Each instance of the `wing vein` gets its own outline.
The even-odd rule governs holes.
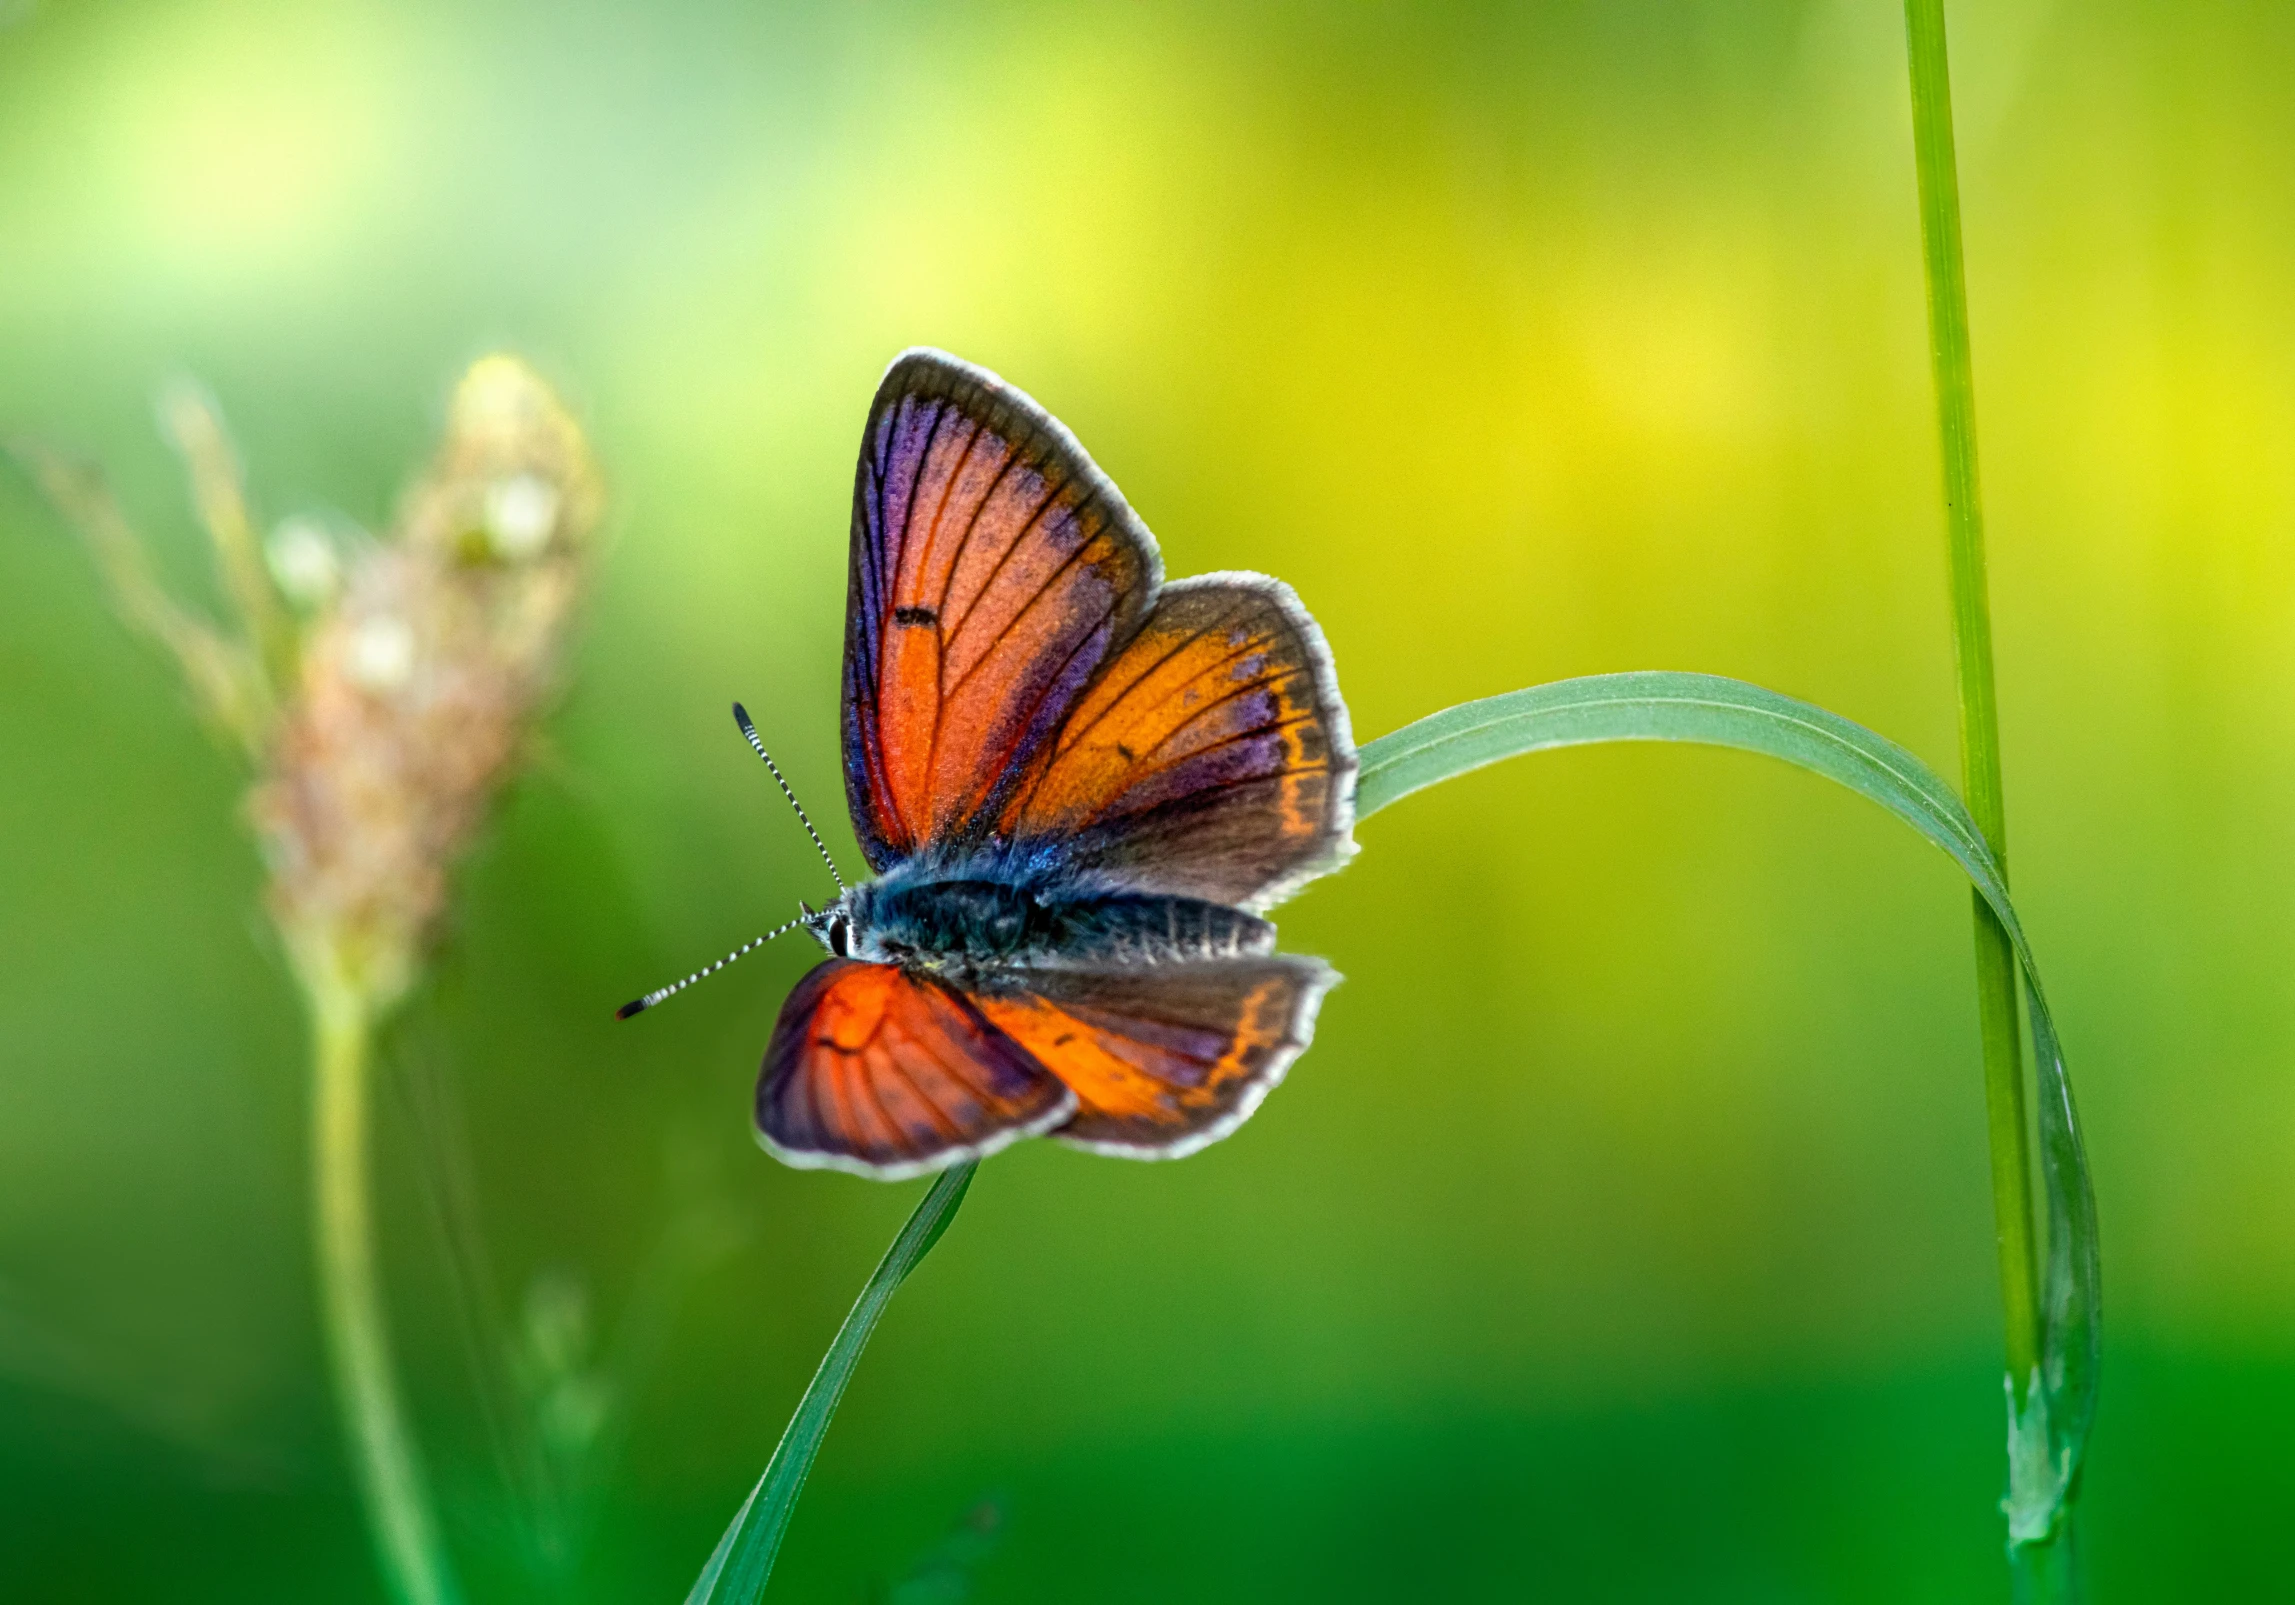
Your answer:
[[[945,624],[947,603],[955,579],[987,507],[1003,484],[1020,455],[1017,445],[1006,440],[1006,456],[974,507],[949,562],[946,579],[935,611]],[[953,641],[956,630],[952,627],[945,631],[945,640]]]
[[[974,421],[972,430],[945,481],[914,573],[919,587],[925,582],[948,502],[978,441],[986,431],[985,423]],[[929,795],[937,768],[938,744],[947,703],[946,670],[948,637],[939,630],[936,608],[933,628],[937,637],[934,663],[936,692],[932,733],[928,742],[924,767]]]
[[[921,599],[921,586],[929,571],[949,501],[977,442],[986,431],[983,424],[973,421],[973,428],[945,479],[934,510],[931,525],[926,531],[915,569]]]
[[[1054,761],[1074,749],[1091,730],[1112,716],[1154,672],[1217,626],[1209,626],[1181,636],[1169,650],[1133,678],[1089,724],[1065,725],[1056,739],[1053,755]],[[1177,733],[1203,714],[1233,698],[1272,683],[1266,680],[1248,682],[1216,702],[1198,710],[1158,742],[1151,752],[1161,750]],[[1023,815],[1034,805],[1035,799],[1052,766],[1048,763],[1031,777],[1027,793],[1018,806]],[[1257,648],[1253,645],[1247,645],[1211,665],[1196,676],[1197,680],[1247,655]],[[1127,771],[1126,790],[1138,783],[1138,779],[1162,772],[1167,764],[1142,773]],[[1184,684],[1172,689],[1140,712],[1151,713],[1185,688]],[[1239,736],[1260,733],[1268,726],[1238,733]],[[1222,742],[1204,748],[1199,751],[1215,751]],[[1285,671],[1287,677],[1300,672],[1295,667]],[[1086,695],[1104,686],[1096,685],[1087,689]]]
[[[994,638],[998,645],[1008,641],[1014,628],[1049,595],[1086,554],[1108,537],[1104,532],[1085,537],[1061,562]],[[944,694],[950,696],[962,691],[965,686],[995,655],[997,647],[993,645],[987,649],[958,678],[957,683]],[[1080,518],[1083,510],[1089,503],[1078,505],[1076,516]]]
[[[908,510],[902,525],[900,554],[894,565],[894,589],[890,601],[895,607],[902,583],[909,571],[908,553],[914,531],[915,506],[925,468],[929,462],[943,424],[950,416],[961,416],[952,402],[943,399],[933,419],[912,469],[908,493]],[[932,721],[927,742],[927,762],[924,770],[926,793],[923,800],[925,809],[924,829],[929,830],[932,824],[930,804],[931,776],[930,755],[936,743],[945,698],[936,697],[931,710]],[[908,821],[898,797],[894,801],[904,829],[912,841],[924,833]],[[880,647],[878,678],[880,685],[885,672]]]
[[[1192,759],[1214,752],[1240,741],[1318,722],[1320,716],[1311,711],[1265,721],[1233,732],[1150,765],[1146,755],[1124,776],[1127,790]],[[1240,688],[1197,711],[1149,750],[1150,754],[1160,752],[1197,720],[1240,697],[1264,689],[1262,682]],[[1278,769],[1272,773],[1288,773],[1289,769]]]
[[[1116,821],[1145,819],[1169,810],[1177,810],[1183,805],[1192,805],[1209,796],[1246,786],[1272,784],[1292,776],[1330,772],[1328,763],[1316,763],[1286,769],[1277,773],[1237,777],[1194,788],[1181,797],[1168,799],[1140,808],[1123,812],[1112,812],[1096,816],[1092,822],[1093,829],[1100,829]]]
[[[868,1106],[873,1109],[877,1121],[889,1138],[887,1146],[896,1151],[905,1151],[907,1145],[902,1132],[886,1107],[878,1090],[878,1078],[873,1065],[866,1065],[856,1054],[853,1072],[859,1083],[860,1092],[865,1095]],[[897,1051],[888,1043],[884,1050],[886,1059],[897,1066]],[[883,1035],[880,1031],[877,1038],[872,1038],[872,1048]]]
[[[941,994],[974,1029],[988,1046],[994,1046],[1002,1034],[961,992],[944,987]],[[958,1054],[958,1066],[943,1066],[949,1077],[964,1086],[985,1108],[994,1101],[991,1089],[961,1073],[959,1068],[970,1069],[979,1066],[979,1058],[968,1054]],[[1007,1047],[1017,1048],[1007,1037],[1004,1042]]]
[[[890,1070],[906,1083],[947,1143],[952,1145],[962,1143],[967,1135],[951,1114],[940,1106],[936,1099],[927,1095],[923,1087],[897,1056],[890,1060]],[[949,1065],[935,1057],[934,1068],[957,1080]]]
[[[1064,478],[1055,483],[1049,475],[1043,475],[1043,495],[1022,524],[1011,543],[1000,553],[976,596],[967,607],[963,617],[948,631],[951,641],[968,626],[972,617],[984,603],[1012,557],[1035,531],[1044,514],[1060,500],[1061,493],[1071,481]],[[1016,449],[1015,460],[1020,456]]]
[[[1152,714],[1191,687],[1230,665],[1257,652],[1269,651],[1267,644],[1256,641],[1250,641],[1240,647],[1233,649],[1225,656],[1205,666],[1188,679],[1167,689],[1153,701],[1134,711],[1138,715]],[[1136,682],[1125,690],[1100,718],[1105,719],[1132,694],[1140,682]],[[1267,680],[1256,680],[1243,683],[1232,695],[1240,694],[1266,684]],[[1174,651],[1184,649],[1185,644],[1201,639],[1212,631],[1207,629],[1192,636]],[[1173,733],[1202,712],[1207,710],[1197,710],[1197,714],[1191,714]],[[1286,669],[1287,674],[1299,672],[1294,668]],[[1078,733],[1079,740],[1083,732]]]
[[[1179,636],[1165,652],[1139,670],[1121,690],[1116,692],[1107,706],[1090,724],[1071,728],[1064,726],[1055,748],[1055,757],[1072,749],[1091,728],[1110,716],[1129,699],[1146,680],[1201,636],[1201,630]],[[1106,689],[1104,680],[1091,688],[1096,691]]]

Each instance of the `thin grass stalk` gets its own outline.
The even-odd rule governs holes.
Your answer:
[[[718,1543],[686,1598],[685,1605],[756,1605],[764,1593],[796,1505],[830,1423],[863,1351],[898,1287],[945,1234],[975,1175],[978,1161],[966,1161],[939,1174],[877,1266],[818,1367],[765,1470]]]
[[[398,1388],[384,1317],[371,1204],[371,1076],[374,1012],[364,987],[337,967],[334,974],[310,978],[314,1050],[314,1093],[311,1136],[314,1243],[323,1331],[349,1455],[379,1562],[395,1596],[407,1605],[453,1605],[458,1597]]]
[[[1964,798],[2005,877],[2007,870],[2005,812],[1978,458],[1965,271],[1943,0],[1905,0],[1909,71],[1932,363],[1943,471]],[[1997,914],[1979,897],[1974,905],[1975,951],[2012,1443],[2041,1389],[2045,1338],[2038,1288],[2029,1110],[2021,1060],[2015,956]],[[2069,1504],[2048,1538],[2010,1545],[2022,1598],[2068,1599]],[[2061,1544],[2067,1556],[2027,1554]]]

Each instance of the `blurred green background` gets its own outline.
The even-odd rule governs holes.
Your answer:
[[[933,342],[1002,371],[1069,422],[1159,533],[1173,574],[1245,566],[1287,577],[1325,625],[1363,737],[1460,700],[1570,674],[1648,666],[1717,670],[1825,702],[1955,771],[1951,676],[1899,9],[1890,1],[1230,7],[0,0],[0,423],[100,457],[181,587],[210,594],[180,474],[152,426],[154,386],[188,371],[221,397],[267,516],[325,508],[374,527],[429,446],[458,367],[497,343],[533,356],[593,426],[615,509],[571,689],[472,862],[432,979],[389,1039],[381,1154],[394,1332],[474,1600],[681,1598],[916,1188],[783,1170],[752,1147],[746,1105],[772,1013],[810,954],[786,943],[635,1026],[607,1012],[825,892],[820,866],[725,716],[744,697],[817,815],[839,815],[834,713],[851,463],[868,394],[899,348]],[[1312,1055],[1238,1136],[1182,1166],[1134,1167],[1035,1143],[996,1160],[870,1350],[796,1521],[774,1598],[879,1599],[984,1499],[1002,1513],[976,1600],[1999,1600],[2003,1410],[1965,888],[1947,862],[1873,807],[1780,766],[1702,750],[1600,749],[1527,760],[1418,797],[1365,827],[1359,862],[1285,911],[1285,941],[1345,970]],[[2015,872],[2089,1117],[2106,1244],[2108,1365],[2082,1525],[2098,1601],[2271,1597],[2295,1558],[2295,667],[2295,10],[2009,0],[1952,13]],[[14,471],[0,471],[0,1589],[11,1601],[380,1600],[323,1387],[305,1252],[302,1021],[264,921],[235,765],[196,732],[167,666],[114,622],[82,551]],[[574,1560],[542,1560],[513,1476],[521,1406],[480,1363],[550,1335],[599,1366],[580,1407],[610,1406],[586,1504],[540,1521]]]

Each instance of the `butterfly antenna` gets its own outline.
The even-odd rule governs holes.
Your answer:
[[[753,749],[764,762],[800,820],[805,830],[822,856],[842,894],[848,890],[825,843],[813,825],[794,792],[763,745],[748,714],[739,702],[734,702],[733,712],[741,731]]]
[[[750,941],[709,966],[699,970],[670,985],[654,990],[616,1010],[615,1019],[625,1020],[658,1004],[695,983],[716,973],[743,956],[804,922],[799,918],[790,921]]]

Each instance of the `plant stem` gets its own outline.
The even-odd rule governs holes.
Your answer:
[[[794,1509],[837,1406],[866,1345],[896,1290],[947,1231],[976,1171],[977,1161],[966,1161],[940,1174],[887,1250],[826,1353],[762,1475],[719,1542],[686,1599],[685,1605],[756,1605],[766,1589]]]
[[[454,1605],[457,1596],[399,1396],[382,1311],[371,1208],[369,1115],[373,1012],[366,991],[336,964],[317,976],[306,969],[314,1015],[315,1076],[312,1139],[315,1244],[322,1318],[337,1402],[371,1536],[394,1596],[406,1605]]]
[[[1964,260],[1943,0],[1905,0],[1908,55],[1933,373],[1942,451],[1964,799],[2006,877],[2005,813],[1979,476]],[[1979,898],[1975,904],[1975,951],[2007,1369],[2012,1407],[2021,1416],[2041,1375],[2045,1340],[2039,1302],[2027,1100],[2021,1062],[2014,953],[1995,913]],[[2020,1598],[2069,1598],[2069,1533],[2060,1527],[2058,1538],[2038,1544],[2012,1544]],[[2026,1549],[2059,1550],[2062,1554],[2026,1556]]]
[[[2059,1524],[2057,1531],[2048,1540],[2015,1546],[2011,1552],[2013,1605],[2057,1605],[2061,1602],[2076,1602],[2080,1597],[2077,1558],[2069,1514]]]

